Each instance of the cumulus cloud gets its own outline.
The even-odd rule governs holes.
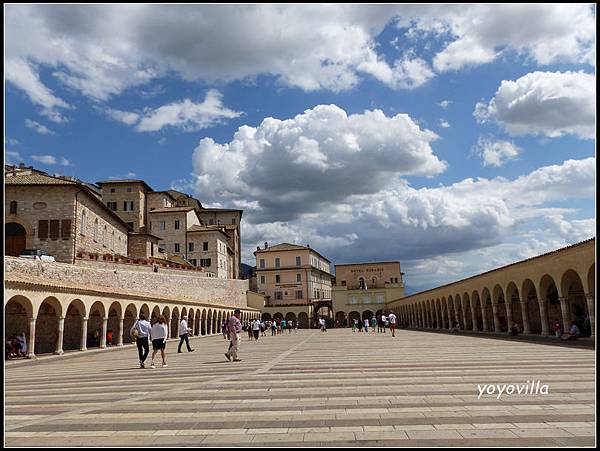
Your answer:
[[[445,128],[450,128],[451,126],[448,121],[444,119],[440,119],[440,127]]]
[[[55,156],[49,155],[32,155],[31,157],[33,160],[46,165],[53,165],[70,166],[71,164],[69,160],[63,157],[58,160]]]
[[[453,103],[452,101],[448,100],[444,100],[440,102],[439,105],[441,107],[444,109],[445,109]]]
[[[500,167],[509,160],[517,158],[521,151],[521,149],[513,143],[507,141],[494,139],[490,137],[480,137],[474,151],[480,156],[483,161],[483,166],[493,166]]]
[[[25,126],[28,128],[32,129],[36,132],[43,135],[56,135],[54,134],[56,133],[49,129],[45,126],[44,125],[30,119],[26,119],[25,122]]]
[[[134,112],[130,112],[113,109],[109,108],[105,108],[104,111],[105,114],[112,119],[127,125],[133,125],[137,123],[140,119],[140,115]]]
[[[388,118],[380,109],[351,115],[335,105],[319,105],[286,121],[268,117],[257,127],[241,126],[230,143],[220,144],[209,138],[202,139],[194,152],[193,163],[197,190],[206,202],[221,201],[228,202],[245,197],[258,200],[262,208],[261,213],[267,220],[290,219],[300,214],[311,211],[317,206],[339,201],[352,194],[364,194],[377,192],[403,175],[433,176],[445,170],[447,164],[434,156],[429,143],[438,138],[435,133],[422,129],[405,113]]]
[[[23,162],[23,158],[19,152],[17,151],[5,150],[5,162],[6,164],[15,165],[21,162]]]
[[[511,135],[540,134],[553,138],[569,134],[575,135],[583,139],[593,139],[595,135],[595,111],[596,107],[595,76],[581,72],[532,72],[514,81],[503,81],[492,99],[487,103],[481,102],[476,105],[474,115],[480,123],[495,121],[505,128]]]

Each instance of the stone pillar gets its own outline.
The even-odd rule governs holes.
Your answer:
[[[520,302],[523,321],[523,333],[526,334],[531,334],[531,332],[529,324],[529,318],[527,306],[527,301],[525,301],[521,300]]]
[[[500,323],[498,315],[498,304],[496,303],[492,303],[493,318],[494,324],[494,329],[495,333],[499,333],[501,332]]]
[[[591,330],[591,337],[594,338],[595,336],[595,297],[593,293],[587,293],[586,296],[586,301],[587,305],[590,324]]]
[[[64,317],[59,317],[58,320],[58,336],[56,350],[54,354],[60,355],[64,354],[63,348],[64,334]]]
[[[462,312],[463,326],[463,330],[466,330],[467,326],[466,316],[466,312],[463,304],[461,307]]]
[[[447,306],[447,310],[448,324],[448,328],[449,330],[452,326],[452,322],[451,315],[450,306]]]
[[[117,346],[123,346],[124,324],[124,318],[120,318],[119,321],[118,337],[117,342]]]
[[[459,316],[458,311],[458,310],[455,305],[454,310],[454,317],[455,317],[457,322],[460,324]]]
[[[106,338],[108,322],[108,318],[104,317],[103,319],[101,331],[100,340],[100,348],[106,348]]]
[[[483,331],[486,332],[488,331],[488,327],[486,314],[485,303],[482,302],[481,305],[482,320],[483,326]]]
[[[540,318],[542,329],[541,335],[544,336],[548,336],[549,334],[549,323],[547,315],[547,302],[546,300],[538,299],[538,303],[540,312]]]
[[[436,320],[437,328],[439,331],[442,327],[440,319],[441,317],[439,308],[437,303],[434,303],[435,318]]]
[[[475,309],[471,306],[472,325],[472,331],[478,331],[477,323],[477,319]]]
[[[507,322],[507,326],[509,331],[512,324],[512,306],[511,304],[512,300],[510,300],[507,303],[505,299],[505,305]]]
[[[571,318],[569,306],[568,301],[569,303],[569,299],[566,297],[561,297],[563,298],[559,298],[561,309],[563,325],[563,332],[568,332],[570,328]]]
[[[36,322],[36,318],[30,318],[29,321],[29,337],[27,354],[27,358],[35,358],[35,334]]]
[[[87,316],[82,318],[81,331],[81,338],[80,351],[84,351],[87,350],[87,324],[88,320]]]

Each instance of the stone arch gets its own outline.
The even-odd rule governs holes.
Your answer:
[[[510,281],[506,288],[506,304],[507,308],[510,304],[511,317],[510,320],[516,322],[520,329],[523,330],[523,314],[520,301],[519,290],[515,282]]]
[[[102,335],[103,321],[106,316],[106,312],[104,304],[96,300],[90,308],[89,312],[87,330],[87,348],[94,347],[100,347],[102,339]]]
[[[362,313],[362,320],[369,320],[369,322],[374,315],[372,311],[368,310],[364,310]]]
[[[193,336],[194,334],[194,311],[191,307],[186,313],[187,317],[187,323],[189,328],[191,329],[190,336]],[[182,309],[182,313],[183,315],[183,311]]]
[[[122,308],[121,304],[117,300],[110,305],[108,312],[107,335],[108,338],[110,332],[112,337],[112,341],[110,343],[107,337],[107,346],[108,345],[116,345],[118,342],[118,335],[120,331],[120,320],[122,317]]]
[[[436,298],[435,302],[436,302],[438,310],[438,320],[441,328],[446,328],[446,324],[447,316],[444,315],[444,311],[442,305],[441,299],[440,298]]]
[[[57,348],[58,338],[58,320],[63,316],[62,306],[60,302],[56,297],[50,296],[43,301],[38,310],[36,319],[35,346],[34,353],[41,354],[55,352]]]
[[[346,313],[343,311],[337,311],[335,315],[336,322],[337,321],[339,321],[340,327],[344,327],[348,326],[347,322]]]
[[[493,303],[496,303],[496,314],[498,319],[499,327],[497,331],[503,332],[507,332],[509,327],[508,322],[506,305],[504,292],[502,288],[499,284],[496,284],[493,289],[492,296],[493,294]]]
[[[561,279],[561,291],[564,297],[568,298],[568,303],[570,314],[570,320],[574,322],[580,330],[583,336],[587,336],[591,335],[591,330],[589,326],[589,321],[586,325],[586,316],[589,315],[583,282],[578,273],[571,269],[568,269],[563,275]],[[570,324],[566,326],[570,328]]]
[[[270,314],[271,313],[264,312],[261,317],[262,321],[266,321],[265,322],[273,320]]]
[[[217,333],[221,333],[221,329],[223,317],[223,312],[221,311],[218,312],[217,322],[216,327],[217,325]]]
[[[207,335],[207,311],[206,309],[202,309],[201,318],[201,328],[200,333],[202,336]]]
[[[129,303],[125,309],[123,317],[124,317],[122,335],[123,333],[123,343],[132,343],[132,339],[130,331],[137,318],[137,309],[135,304]],[[141,315],[141,309],[140,312]]]
[[[354,324],[353,323],[356,318],[357,320],[361,317],[360,313],[356,311],[351,311],[348,316],[350,324]]]
[[[476,322],[474,330],[480,331],[484,330],[483,325],[483,314],[481,300],[478,291],[474,290],[471,294],[472,307],[473,307],[475,314],[475,318]]]
[[[5,255],[18,257],[27,247],[27,237],[31,236],[24,225],[16,221],[5,223]]]
[[[213,334],[213,313],[212,309],[209,309],[208,311],[207,322],[207,334],[209,335]]]
[[[292,324],[295,325],[297,324],[297,319],[296,314],[292,312],[288,312],[285,316],[286,322],[292,321]]]
[[[66,310],[64,323],[63,342],[63,350],[80,350],[82,343],[82,331],[83,318],[86,318],[87,311],[84,303],[79,299],[75,299],[71,301]]]
[[[595,295],[595,263],[590,266],[590,267],[587,274],[587,284],[588,294],[592,296],[593,298]]]
[[[462,298],[459,293],[454,296],[454,300],[456,307],[456,314],[458,318],[457,319],[458,323],[460,324],[461,330],[465,330],[465,320],[463,316],[463,309]]]
[[[473,324],[474,326],[473,317],[473,313],[474,311],[471,305],[469,294],[466,292],[464,292],[462,298],[465,314],[465,330],[473,330]]]
[[[150,321],[150,310],[148,304],[145,304],[144,302],[140,308],[138,317],[143,314],[148,321]]]
[[[542,333],[542,326],[538,295],[535,284],[529,279],[523,281],[521,290],[524,307],[522,313],[525,326],[524,327],[524,333]]]
[[[153,309],[151,315],[151,323],[153,324],[157,321],[159,316],[161,315],[160,308],[157,304]]]
[[[276,321],[280,322],[282,321],[284,317],[282,313],[278,312],[276,312],[273,316],[274,320],[278,320]]]
[[[483,308],[483,312],[485,320],[484,324],[487,325],[487,330],[490,331],[499,332],[495,328],[493,311],[492,302],[492,298],[489,290],[486,286],[482,291],[481,296],[481,300]]]
[[[309,318],[307,313],[305,312],[300,312],[298,315],[298,327],[304,329],[305,329],[309,328]]]
[[[5,338],[6,338],[12,335],[20,335],[21,333],[25,333],[27,340],[27,353],[32,355],[34,350],[29,348],[31,345],[31,334],[35,332],[30,330],[30,319],[33,318],[33,305],[30,299],[25,296],[19,295],[15,295],[10,298],[4,307],[5,319]]]
[[[564,319],[559,296],[558,287],[553,277],[549,274],[545,274],[540,278],[537,310],[528,307],[530,329],[532,333],[539,333],[543,330],[542,323],[548,323],[556,318],[559,319],[564,331],[569,325],[564,323],[570,321],[570,315],[567,311]],[[539,307],[539,302],[543,302],[546,307],[545,310],[547,317],[543,319]]]

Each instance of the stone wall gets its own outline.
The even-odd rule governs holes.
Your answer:
[[[87,266],[62,263],[44,263],[26,259],[10,257],[5,257],[5,277],[9,278],[11,274],[17,274],[21,280],[29,275],[34,277],[46,279],[55,282],[63,282],[80,285],[84,287],[106,287],[107,291],[115,290],[140,293],[144,295],[179,298],[212,304],[228,305],[238,307],[247,307],[248,280],[238,280],[209,278],[195,272],[161,270],[157,273],[149,273],[120,267],[116,264],[96,264],[90,262]]]

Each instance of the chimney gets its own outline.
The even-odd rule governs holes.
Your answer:
[[[268,242],[265,241],[264,246],[265,244],[265,249],[269,248],[268,247]]]
[[[257,251],[261,250],[260,246],[257,246]]]
[[[308,248],[310,248],[310,245],[308,244],[305,246]]]
[[[24,163],[22,161],[20,164],[19,162],[19,167],[20,169],[24,169],[25,167]]]

